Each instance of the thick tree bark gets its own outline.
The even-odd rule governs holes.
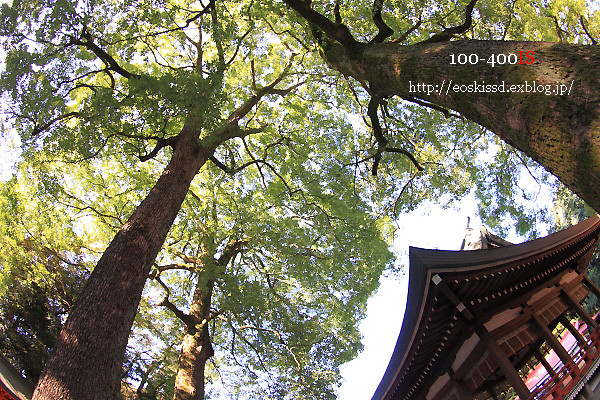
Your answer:
[[[557,43],[462,40],[438,43],[426,43],[408,46],[391,43],[370,44],[354,43],[344,46],[338,43],[327,44],[324,50],[325,59],[331,67],[368,85],[371,95],[386,97],[397,95],[407,99],[416,99],[459,112],[463,116],[486,127],[508,143],[537,161],[596,210],[600,211],[600,47]],[[514,54],[522,64],[492,66],[486,62],[492,55],[497,62],[500,54]],[[477,55],[477,62],[460,65],[459,54]],[[523,93],[500,93],[499,88],[528,91]],[[526,52],[535,60],[530,64]],[[453,56],[456,64],[451,64]]]
[[[52,351],[50,359],[34,393],[34,399],[105,400],[118,398],[120,387],[122,361],[131,328],[145,282],[152,264],[160,249],[187,193],[192,180],[209,155],[198,143],[200,127],[193,118],[189,118],[178,138],[171,160],[154,187],[117,234],[102,256],[68,317],[57,344]]]
[[[182,347],[179,358],[179,364],[175,382],[175,389],[174,400],[203,400],[205,392],[205,369],[206,363],[214,353],[210,340],[208,325],[208,321],[210,314],[210,306],[214,281],[210,280],[206,282],[198,282],[194,294],[192,303],[190,307],[190,316],[198,323],[193,326],[188,326],[184,335]]]

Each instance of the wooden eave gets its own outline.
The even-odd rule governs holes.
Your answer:
[[[0,353],[0,387],[7,392],[13,397],[20,400],[26,400],[32,398],[34,387],[31,383],[23,378],[18,370],[12,366],[10,362]]]
[[[556,277],[564,271],[575,269],[581,272],[586,268],[596,246],[600,229],[600,217],[596,215],[581,223],[567,229],[536,240],[511,246],[470,251],[447,251],[423,249],[411,247],[409,253],[410,258],[408,298],[402,326],[394,351],[384,375],[372,399],[377,400],[411,400],[428,388],[440,374],[439,367],[448,363],[453,357],[462,343],[456,340],[468,323],[460,311],[440,290],[432,280],[437,274],[467,308],[476,315],[489,316],[508,308],[516,299],[525,296],[535,288]]]

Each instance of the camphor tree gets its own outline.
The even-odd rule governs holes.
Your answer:
[[[409,182],[391,188],[397,199],[426,192],[430,186],[419,179],[426,171],[437,188],[459,176],[449,191],[458,195],[469,190],[468,160],[457,156],[459,146],[447,153],[459,160],[449,172],[438,151],[453,139],[436,139],[435,131],[417,140],[409,135],[427,113],[389,98],[395,94],[444,111],[452,109],[490,129],[544,165],[597,208],[583,188],[592,188],[594,172],[594,133],[598,79],[584,68],[597,65],[593,47],[515,42],[446,42],[454,34],[464,33],[479,38],[513,37],[525,20],[552,7],[481,2],[476,10],[488,19],[479,31],[472,28],[473,1],[462,14],[454,1],[397,6],[396,21],[403,33],[395,43],[381,43],[389,37],[391,22],[383,23],[384,2],[348,2],[342,7],[332,2],[285,2],[302,15],[300,19],[278,2],[230,1],[226,2],[128,1],[119,2],[23,1],[2,8],[2,37],[7,56],[2,81],[4,110],[21,136],[26,157],[57,157],[71,161],[115,156],[117,152],[130,157],[123,165],[133,172],[140,167],[133,159],[167,165],[138,207],[125,213],[124,222],[99,260],[69,316],[36,391],[35,398],[115,398],[118,392],[123,354],[146,279],[196,175],[209,160],[225,174],[254,168],[267,181],[286,176],[286,156],[275,143],[291,131],[313,137],[318,133],[332,137],[330,160],[343,167],[341,173],[355,174],[352,188],[370,198],[375,191],[363,184],[359,173],[365,169],[396,172]],[[532,80],[540,66],[547,66],[547,82],[564,79],[559,63],[570,64],[582,91],[566,97],[524,94],[504,96],[479,93],[472,96],[410,93],[410,82],[429,83],[442,77],[459,81],[459,76],[476,77],[482,67],[493,82],[514,79],[521,70]],[[365,101],[365,95],[337,74],[324,75],[326,67],[314,53],[307,33],[318,42],[328,64],[366,86],[369,98],[365,113],[374,135],[335,136],[351,129],[334,110]],[[533,66],[449,66],[449,53],[479,53],[483,55],[534,50],[538,69]],[[240,264],[243,236],[222,235],[208,254],[220,268]],[[566,135],[576,132],[578,141],[549,139],[557,147],[567,147],[559,164],[545,158],[548,132]],[[455,26],[415,47],[398,44],[423,40],[437,22]],[[582,40],[593,40],[587,11],[579,5]],[[297,166],[282,189],[280,196],[299,196],[294,178],[301,168]],[[574,24],[557,12],[555,21],[539,18],[547,38],[549,25]],[[282,103],[288,101],[295,119],[275,118]],[[332,113],[325,126],[314,122],[313,112]],[[259,155],[270,151],[279,156],[277,168]],[[371,15],[381,32],[370,42]],[[590,151],[574,154],[569,150],[579,142]],[[230,242],[236,256],[223,258]],[[329,170],[320,176],[333,179],[337,173]],[[538,29],[527,28],[532,38]],[[437,125],[437,133],[449,134]],[[478,129],[464,125],[468,133]],[[329,12],[335,20],[323,17]]]
[[[162,253],[153,269],[131,337],[124,368],[137,395],[142,398],[203,398],[205,383],[209,391],[221,380],[226,391],[250,397],[280,398],[285,396],[331,398],[339,379],[338,365],[352,358],[360,348],[356,322],[363,316],[366,299],[377,285],[378,277],[390,261],[390,254],[379,233],[383,221],[376,222],[370,215],[370,208],[354,194],[353,175],[345,173],[336,160],[308,155],[320,148],[332,148],[331,137],[307,138],[298,133],[286,136],[294,146],[273,146],[260,156],[266,166],[283,156],[289,161],[273,175],[249,168],[230,176],[215,166],[208,166],[199,173],[167,239]],[[33,231],[29,218],[45,229],[38,237],[51,242],[60,233],[61,225],[72,225],[91,242],[107,240],[101,232],[117,230],[141,193],[136,188],[145,187],[159,163],[147,163],[133,174],[125,166],[128,157],[115,155],[74,164],[66,171],[62,162],[45,163],[45,170],[21,167],[18,174],[29,179],[13,179],[6,186],[20,187],[20,210],[10,210],[10,217],[19,219],[19,223],[5,219],[12,232]],[[23,208],[38,203],[56,206],[40,221],[30,215],[38,209],[24,213]],[[7,279],[20,280],[21,276],[12,276],[23,267],[16,263]],[[6,290],[8,299],[17,304],[29,302],[14,301],[14,293]],[[19,254],[23,246],[11,245],[12,252]],[[282,194],[291,191],[298,195],[282,198]],[[336,179],[321,178],[324,172]],[[60,224],[67,216],[73,221]]]
[[[390,98],[396,97],[436,109],[449,115],[453,111],[493,132],[504,141],[538,162],[596,210],[600,209],[598,179],[600,172],[600,101],[599,50],[597,44],[598,11],[592,12],[589,2],[581,1],[519,2],[441,2],[434,7],[428,3],[418,2],[407,4],[379,0],[344,3],[283,0],[294,9],[319,43],[324,59],[331,67],[357,80],[370,95],[367,111],[378,146],[374,159],[378,162],[385,153],[398,151],[389,141],[398,140],[382,127],[380,112]],[[485,90],[483,84],[496,86]],[[377,162],[372,172],[377,174]],[[504,93],[496,88],[505,87]],[[364,21],[372,22],[369,28]]]
[[[336,125],[339,114],[323,106],[332,96],[317,99],[324,85],[309,86],[324,78],[311,71],[310,56],[299,42],[294,47],[279,41],[273,27],[279,16],[261,20],[253,3],[227,2],[227,7],[210,3],[184,4],[33,2],[3,6],[3,35],[7,57],[2,82],[7,113],[22,139],[25,160],[41,167],[56,163],[55,171],[43,175],[57,201],[67,201],[72,209],[91,214],[96,220],[75,223],[74,230],[90,224],[118,232],[100,258],[68,318],[37,387],[35,398],[115,398],[119,391],[123,356],[142,290],[157,256],[199,170],[211,159],[211,174],[200,177],[192,215],[214,207],[216,212],[188,219],[184,213],[177,218],[179,249],[171,242],[161,261],[172,264],[181,258],[195,274],[196,294],[184,315],[170,295],[160,303],[182,318],[186,333],[183,340],[202,343],[200,358],[210,356],[212,344],[206,342],[208,324],[224,318],[232,331],[233,358],[241,348],[275,351],[288,348],[283,356],[261,364],[267,375],[277,369],[280,385],[269,390],[287,391],[295,375],[299,390],[310,390],[330,398],[332,386],[339,378],[338,365],[356,354],[359,345],[355,325],[382,270],[391,260],[358,183],[354,182],[355,144],[348,125]],[[204,387],[197,381],[174,386],[177,398],[198,398]],[[324,114],[306,117],[298,103],[287,103],[287,98],[304,87],[301,100]],[[181,374],[202,374],[202,365],[185,363],[186,357],[198,357],[183,347]],[[228,199],[224,188],[212,193],[204,189],[222,181],[219,175],[236,177]],[[151,275],[160,283],[167,273],[161,263]],[[232,221],[226,210],[237,207],[246,215]],[[307,121],[321,129],[306,136]],[[214,311],[205,295],[215,291]],[[215,225],[214,231],[199,232],[200,225]],[[255,281],[268,277],[261,293]],[[278,345],[267,346],[267,337],[278,339]],[[309,378],[317,384],[303,386],[298,383]],[[247,274],[225,274],[227,267]],[[311,371],[307,360],[321,360]],[[285,357],[298,364],[291,372]],[[268,41],[263,40],[263,31],[274,32]],[[254,177],[236,178],[252,170]],[[17,174],[16,180],[26,180],[29,175]],[[325,148],[340,150],[324,155]],[[302,69],[295,63],[303,57]],[[271,312],[272,320],[262,319]]]
[[[183,341],[175,382],[175,399],[202,399],[206,369],[226,375],[222,385],[247,398],[263,397],[276,398],[296,397],[319,398],[335,398],[334,389],[339,382],[337,366],[351,359],[358,349],[359,337],[356,327],[358,318],[362,316],[367,297],[377,285],[379,275],[390,259],[386,243],[378,237],[377,223],[368,217],[364,203],[348,209],[345,205],[355,201],[351,183],[352,176],[336,174],[341,168],[334,162],[312,158],[310,171],[293,173],[289,184],[292,191],[303,188],[303,195],[281,200],[282,182],[278,178],[264,190],[258,172],[242,185],[242,179],[219,179],[213,170],[214,186],[205,183],[202,188],[191,188],[193,194],[182,210],[181,223],[176,223],[170,236],[180,239],[165,249],[177,263],[157,264],[153,278],[163,290],[165,296],[157,303],[172,312],[184,325]],[[181,279],[177,271],[191,273],[194,281],[193,296],[181,296]],[[325,170],[340,177],[329,184],[319,177]],[[296,146],[294,157],[315,149]],[[206,365],[209,357],[215,355],[211,366]],[[251,182],[261,183],[250,191]],[[185,313],[177,303],[188,306]]]

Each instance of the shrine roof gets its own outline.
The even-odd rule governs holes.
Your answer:
[[[440,291],[442,286],[451,291],[466,308],[482,316],[509,307],[511,301],[524,295],[567,269],[585,269],[595,248],[600,230],[600,217],[596,215],[577,225],[542,238],[520,244],[469,251],[453,251],[410,248],[409,286],[406,308],[400,333],[387,369],[372,399],[377,400],[411,400],[418,393],[429,386],[435,371],[447,364],[461,336],[466,320],[461,315],[461,310]]]
[[[0,353],[0,398],[2,398],[2,390],[7,392],[16,399],[23,400],[31,399],[33,394],[34,386],[28,381],[23,378],[18,370],[12,366],[8,360]]]

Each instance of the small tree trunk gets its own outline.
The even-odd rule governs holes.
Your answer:
[[[596,210],[600,210],[600,47],[558,43],[461,40],[441,43],[426,43],[408,46],[391,43],[360,44],[350,50],[335,42],[323,50],[329,65],[341,72],[368,84],[372,94],[384,97],[396,95],[407,99],[414,98],[448,109],[455,110],[465,117],[489,129],[509,144],[520,150],[538,162]]]
[[[194,326],[188,326],[183,339],[182,349],[179,358],[179,364],[175,382],[175,389],[174,400],[203,400],[205,391],[205,367],[208,360],[214,353],[210,339],[208,327],[208,320],[210,313],[210,308],[212,292],[214,284],[213,279],[206,282],[199,281],[197,284],[190,309],[190,316],[198,323]]]
[[[190,117],[180,134],[170,162],[151,191],[116,235],[99,261],[70,313],[34,394],[34,399],[89,400],[106,400],[119,398],[122,364],[128,338],[144,285],[151,267],[181,206],[193,178],[205,162],[208,156],[197,140],[199,129]]]

